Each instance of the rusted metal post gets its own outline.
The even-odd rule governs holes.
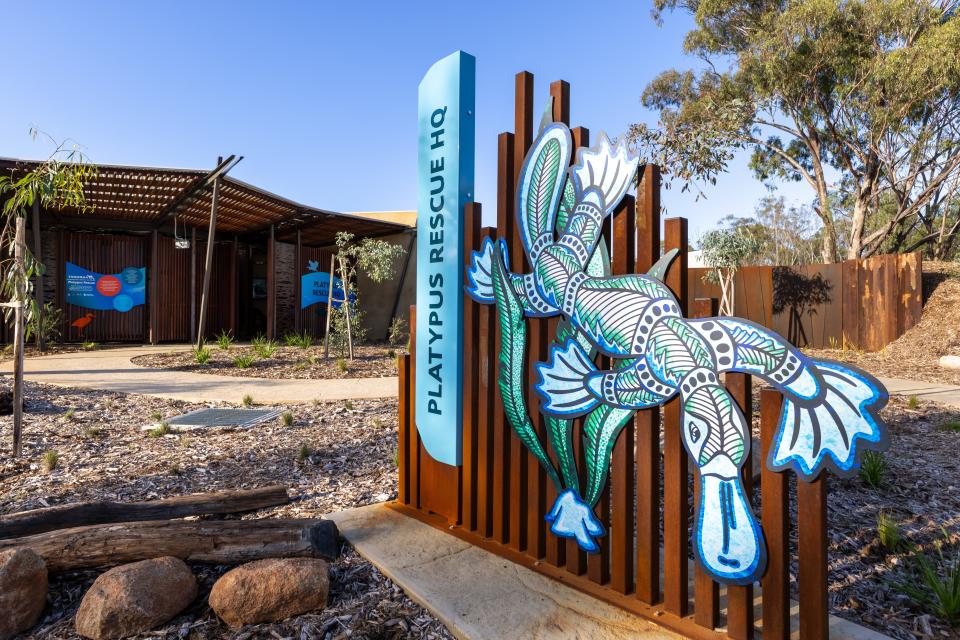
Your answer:
[[[214,182],[206,252],[204,276],[201,295],[199,319],[195,345],[199,349],[204,339],[206,326],[210,279],[212,268],[217,216],[217,212],[221,179],[218,175]],[[218,165],[222,164],[222,157],[218,157]]]
[[[44,302],[43,299],[43,268],[41,238],[39,216],[39,197],[34,200],[32,211],[32,222],[34,245],[34,260],[38,266],[34,288],[34,294],[36,305],[36,341],[37,347],[40,352],[44,352],[46,348],[46,337],[43,330]]]

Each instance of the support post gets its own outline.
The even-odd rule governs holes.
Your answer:
[[[328,290],[328,296],[326,312],[324,339],[324,357],[329,358],[329,336],[331,323],[333,294],[333,288],[335,269],[335,256],[331,256]]]
[[[204,275],[201,297],[199,318],[195,346],[199,348],[204,338],[209,300],[209,289],[215,241],[217,211],[221,179],[218,175],[214,182],[207,242]],[[222,161],[222,157],[218,157],[218,167]]]
[[[191,233],[190,256],[190,286],[189,290],[190,300],[190,342],[194,344],[197,340],[197,325],[196,304],[197,300],[196,291],[196,254],[197,242],[196,227],[191,227]]]
[[[235,235],[232,244],[230,266],[230,296],[229,294],[230,306],[229,317],[230,331],[235,339],[237,335],[238,299],[238,281],[239,277],[238,270],[238,263],[239,243],[238,236]]]
[[[302,283],[300,272],[302,268],[302,244],[301,231],[298,227],[296,234],[295,268],[293,272],[295,289],[295,298],[293,306],[294,310],[295,330],[298,334],[301,333],[301,326],[302,316],[300,308],[302,295],[301,287]]]
[[[35,198],[33,205],[32,216],[32,222],[34,245],[34,260],[39,265],[37,272],[34,288],[34,294],[36,305],[36,324],[37,328],[36,335],[36,342],[38,351],[44,352],[46,348],[46,338],[43,331],[44,301],[43,288],[43,265],[41,239],[39,217],[39,199]]]
[[[275,260],[276,256],[275,235],[274,225],[271,224],[269,230],[269,237],[267,251],[266,277],[267,281],[267,338],[271,340],[274,338],[276,319],[276,298],[275,275]]]
[[[14,318],[14,378],[13,401],[13,458],[19,458],[22,453],[22,436],[24,375],[24,316],[23,301],[24,295],[22,279],[24,264],[25,242],[25,216],[16,215],[14,247],[14,269],[18,274],[15,281]]]
[[[151,344],[157,344],[159,337],[159,320],[158,287],[159,276],[158,267],[158,254],[159,248],[158,233],[157,229],[153,229],[151,233],[150,264],[150,273],[148,274],[149,290],[148,325],[148,339]]]

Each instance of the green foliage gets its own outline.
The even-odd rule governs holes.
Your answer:
[[[405,343],[409,336],[408,326],[406,320],[399,316],[393,318],[389,329],[388,340],[391,345],[400,345]]]
[[[265,359],[272,357],[275,353],[278,347],[277,343],[267,339],[266,341],[259,343],[253,345],[253,349],[258,356]]]
[[[46,451],[43,455],[42,460],[42,466],[45,472],[49,473],[53,471],[58,465],[60,457],[56,451],[51,449]]]
[[[103,431],[101,428],[94,426],[88,426],[84,431],[84,435],[89,438],[99,438],[103,436]]]
[[[159,422],[163,418],[162,413],[158,411],[154,411],[150,416],[152,420]]]
[[[895,585],[898,589],[926,611],[942,619],[954,627],[960,625],[960,546],[951,540],[945,529],[942,540],[937,542],[935,547],[936,555],[929,555],[918,550],[912,555],[913,564],[912,571],[906,578]],[[943,547],[953,547],[952,551],[945,552]]]
[[[268,341],[267,337],[261,333],[253,337],[251,341],[251,345],[255,348],[262,345],[266,344]]]
[[[254,403],[253,397],[249,394],[245,394],[242,399],[242,405],[247,408],[252,407]]]
[[[236,368],[242,369],[246,369],[250,367],[255,361],[255,357],[252,355],[246,354],[236,356],[233,360],[233,363]]]
[[[352,411],[354,408],[352,401],[348,399],[344,402],[344,406],[348,411]]]
[[[194,359],[196,363],[202,365],[207,363],[210,359],[212,354],[209,348],[202,344],[199,348],[194,349],[193,354]]]
[[[336,366],[340,372],[345,373],[348,371],[348,365],[346,360],[342,358],[338,358],[336,361]]]
[[[734,315],[734,280],[736,271],[760,251],[760,244],[752,234],[746,233],[740,228],[722,228],[709,231],[701,238],[700,245],[703,261],[711,269],[708,273],[709,279],[719,284],[721,288],[720,314],[730,316]]]
[[[283,426],[292,426],[294,417],[292,413],[288,411],[281,413],[281,422]]]
[[[960,433],[960,421],[949,421],[941,425],[941,427],[943,430],[955,432]]]
[[[161,422],[157,427],[152,429],[148,431],[148,437],[153,438],[159,438],[166,435],[170,432],[170,428],[168,422]]]
[[[876,253],[890,236],[919,226],[934,231],[934,239],[943,236],[939,221],[952,208],[940,205],[956,199],[960,169],[960,133],[954,125],[960,113],[960,18],[956,0],[934,3],[905,0],[800,0],[785,2],[655,0],[657,20],[669,9],[690,14],[696,26],[685,37],[685,51],[704,62],[697,71],[667,69],[646,86],[642,98],[644,106],[659,113],[659,123],[633,125],[629,135],[646,160],[662,165],[669,177],[702,192],[700,185],[714,183],[738,152],[751,153],[750,168],[763,182],[798,181],[808,185],[825,232],[821,236],[821,257],[828,262],[837,258],[842,233],[846,236],[849,258]],[[850,221],[844,232],[840,220]]]
[[[395,350],[390,348],[387,352],[387,357],[392,360],[396,360],[397,358],[397,354]]]
[[[894,552],[901,548],[906,542],[903,538],[898,523],[891,515],[883,511],[879,511],[877,518],[877,533],[878,539],[882,547],[889,552]]]
[[[788,266],[814,263],[819,260],[819,226],[815,220],[813,211],[806,205],[796,206],[787,206],[785,198],[770,195],[761,199],[757,205],[752,216],[741,217],[729,215],[721,219],[721,224],[736,230],[753,239],[756,243],[756,249],[750,257],[751,263],[775,266]]]
[[[232,345],[234,341],[233,335],[231,333],[224,329],[217,335],[215,339],[217,344],[220,349],[225,351],[229,350]]]
[[[60,327],[62,323],[63,317],[62,311],[51,302],[44,304],[42,313],[33,313],[27,322],[25,332],[25,337],[26,341],[30,341],[37,335],[38,331],[47,345],[59,342],[61,336]]]
[[[175,463],[171,463],[168,469],[171,475],[178,475],[178,476],[182,473],[179,464]]]
[[[889,468],[888,464],[883,453],[874,451],[867,451],[863,457],[859,474],[863,482],[869,486],[875,488],[879,488],[884,484]]]
[[[74,407],[70,407],[65,411],[63,415],[66,420],[71,421],[74,419],[76,410]]]
[[[364,344],[367,340],[368,329],[365,325],[366,312],[361,310],[355,302],[350,308],[350,327],[348,332],[346,313],[346,304],[331,310],[330,336],[329,341],[331,349],[340,356],[346,356],[349,343],[348,337],[352,338],[353,345]]]
[[[306,443],[302,443],[298,451],[297,458],[298,463],[303,463],[308,460],[312,453],[311,449]]]
[[[916,410],[919,405],[919,400],[917,396],[911,395],[908,399],[907,403],[909,408],[912,410]]]
[[[84,341],[81,346],[84,351],[93,351],[98,349],[100,345],[94,341]]]
[[[305,331],[301,334],[290,332],[284,335],[283,339],[287,347],[297,347],[306,349],[313,345],[313,337],[308,332]]]

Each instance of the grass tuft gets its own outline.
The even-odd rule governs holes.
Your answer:
[[[250,367],[255,361],[255,357],[251,355],[241,355],[234,358],[233,362],[234,366],[240,369],[246,369]]]
[[[294,417],[291,412],[288,411],[281,414],[280,419],[281,417],[281,423],[285,426],[292,426]]]
[[[916,395],[911,395],[908,399],[907,404],[909,408],[913,410],[917,409],[919,404],[919,400]]]
[[[348,370],[348,365],[346,360],[342,358],[338,358],[336,361],[336,365],[340,372],[346,373]]]
[[[312,451],[310,447],[305,443],[302,443],[298,451],[297,458],[297,462],[303,463],[307,461],[311,455]]]
[[[944,529],[944,540],[936,543],[936,555],[924,553],[917,549],[912,556],[912,570],[904,581],[895,584],[898,590],[927,612],[944,620],[952,627],[960,626],[960,546],[956,546],[952,554],[948,556],[944,551],[943,547],[951,543],[949,536]]]
[[[352,401],[353,400],[347,399],[344,404],[345,408],[349,411],[352,411],[354,408]]]
[[[43,454],[42,461],[42,467],[46,473],[52,472],[58,465],[60,457],[58,453],[54,450],[48,450]]]
[[[883,454],[875,451],[867,451],[863,457],[859,474],[864,483],[873,488],[879,488],[884,484],[885,478],[889,470],[889,466]]]
[[[941,425],[941,427],[943,430],[955,432],[960,433],[960,421],[949,421]]]
[[[249,394],[245,394],[242,399],[242,405],[248,408],[253,406],[254,402],[253,397]]]
[[[269,340],[253,346],[255,353],[261,358],[267,359],[274,355],[278,347],[277,343]]]
[[[219,348],[225,351],[229,350],[234,341],[232,334],[226,330],[222,330],[216,337],[216,342]]]
[[[879,542],[884,549],[889,552],[895,552],[905,545],[905,541],[901,533],[900,527],[896,520],[888,512],[880,511],[877,518],[877,534]]]
[[[74,407],[70,407],[65,411],[63,415],[66,420],[70,421],[74,420],[75,416],[76,409]]]
[[[85,351],[91,351],[95,350],[99,348],[99,344],[94,341],[84,341],[82,344],[82,349]]]
[[[209,348],[202,344],[199,348],[194,349],[193,354],[195,362],[202,365],[207,363],[210,359],[212,354]]]
[[[94,426],[88,426],[84,431],[84,435],[89,438],[99,438],[104,434],[101,428]]]
[[[159,438],[166,435],[170,432],[170,428],[168,422],[161,422],[156,428],[150,429],[147,433],[150,438]]]

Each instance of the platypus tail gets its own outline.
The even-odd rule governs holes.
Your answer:
[[[842,478],[855,473],[865,450],[886,450],[888,443],[886,430],[878,415],[888,399],[887,392],[881,383],[868,374],[854,367],[834,362],[810,359],[806,364],[819,375],[812,375],[810,384],[820,387],[813,393],[790,394],[795,383],[786,386],[780,425],[770,455],[770,467],[777,470],[791,468],[805,479],[812,480],[826,467]]]

